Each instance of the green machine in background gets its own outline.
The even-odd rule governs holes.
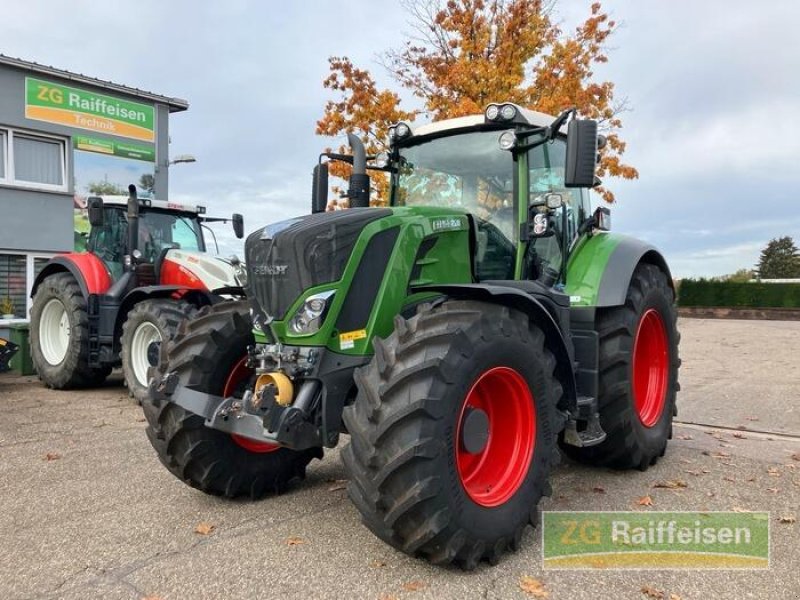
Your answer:
[[[550,492],[549,475],[561,452],[589,464],[645,469],[663,455],[672,429],[679,363],[674,286],[663,255],[645,242],[609,232],[609,209],[590,207],[600,137],[594,121],[576,119],[570,110],[555,118],[508,103],[488,105],[486,113],[417,126],[402,122],[390,129],[390,153],[368,158],[358,137],[348,136],[353,155],[324,154],[328,159],[350,162],[349,210],[327,212],[327,162],[314,168],[312,214],[263,227],[246,241],[247,301],[217,303],[183,325],[174,340],[165,346],[144,407],[149,422],[148,435],[163,464],[180,479],[210,494],[255,497],[284,489],[292,478],[302,477],[309,462],[349,433],[342,456],[350,478],[348,493],[370,530],[396,548],[439,564],[456,563],[468,569],[518,547],[527,527],[536,523],[539,499]],[[370,207],[370,169],[384,173],[391,183],[388,207]]]

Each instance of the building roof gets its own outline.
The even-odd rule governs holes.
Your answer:
[[[185,99],[164,96],[147,91],[111,82],[37,63],[7,56],[0,53],[0,64],[28,71],[68,80],[73,82],[90,86],[112,92],[121,93],[154,103],[166,104],[171,112],[177,112],[187,110],[189,105]]]

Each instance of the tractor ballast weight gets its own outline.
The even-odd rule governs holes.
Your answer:
[[[403,122],[389,129],[389,160],[369,164],[360,140],[349,135],[352,157],[326,153],[319,157],[351,163],[350,210],[326,212],[327,164],[315,167],[311,214],[254,230],[246,241],[247,301],[205,307],[165,346],[146,400],[149,438],[163,464],[177,477],[209,494],[258,497],[285,488],[323,448],[337,445],[341,432],[351,435],[342,455],[350,476],[348,492],[371,532],[408,554],[471,568],[482,558],[494,562],[506,549],[517,547],[527,525],[536,523],[536,505],[549,488],[548,477],[560,449],[577,460],[620,468],[646,468],[664,454],[675,408],[678,366],[675,295],[664,257],[646,243],[610,232],[607,208],[590,209],[587,191],[594,184],[598,142],[596,122],[575,120],[572,110],[555,119],[508,103],[489,105],[483,114],[415,127]],[[391,197],[388,207],[364,207],[370,184],[366,168],[387,172]]]

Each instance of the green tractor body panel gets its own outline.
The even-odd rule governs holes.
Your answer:
[[[280,342],[294,346],[324,347],[333,352],[355,356],[372,354],[372,340],[373,336],[386,337],[392,330],[394,316],[435,295],[431,293],[416,293],[412,288],[438,283],[469,283],[473,281],[471,260],[469,219],[463,211],[436,207],[403,207],[386,210],[387,215],[367,224],[358,236],[340,279],[304,289],[283,315],[276,315],[270,327]],[[309,335],[297,334],[291,327],[291,319],[301,309],[309,296],[333,291],[334,295],[319,331]],[[257,343],[266,343],[269,337],[257,328],[254,332]],[[388,240],[376,253],[376,242],[381,236]],[[352,307],[360,303],[365,308],[361,311],[353,311]],[[342,315],[346,308],[350,309],[350,319]],[[358,278],[366,270],[370,271],[369,276]]]
[[[620,241],[620,235],[609,233],[599,233],[590,237],[585,235],[580,238],[570,256],[568,261],[565,292],[570,296],[571,305],[581,307],[596,306],[600,285],[609,263],[610,258]]]

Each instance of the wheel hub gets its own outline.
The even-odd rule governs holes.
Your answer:
[[[633,393],[636,412],[643,425],[649,428],[655,426],[661,418],[665,407],[669,372],[668,340],[663,320],[656,310],[648,309],[642,316],[638,326],[634,342],[632,367],[633,375]]]
[[[468,407],[466,410],[461,429],[461,444],[464,451],[470,454],[477,454],[483,451],[487,444],[489,436],[489,419],[487,414],[483,409]]]
[[[466,493],[477,504],[489,508],[501,505],[510,500],[524,482],[532,465],[536,436],[536,414],[533,396],[526,380],[520,373],[510,367],[495,367],[487,370],[479,376],[465,397],[458,419],[456,435],[457,444],[456,457],[457,474]]]

